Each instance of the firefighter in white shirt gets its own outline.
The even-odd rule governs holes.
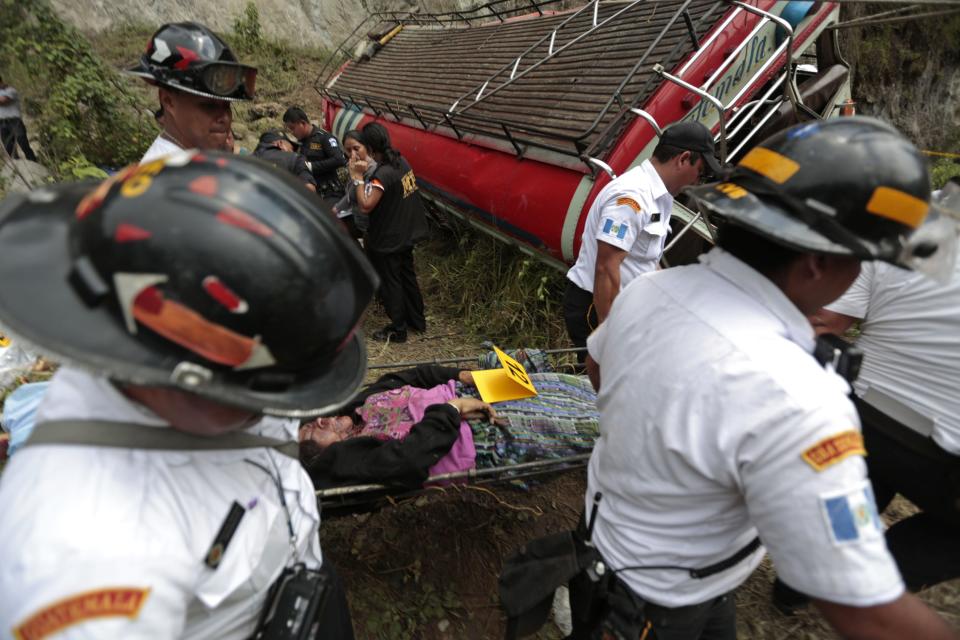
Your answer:
[[[601,190],[588,212],[577,261],[568,272],[563,305],[567,331],[575,347],[585,347],[587,336],[606,316],[615,297],[633,278],[656,269],[663,252],[673,205],[673,197],[683,187],[697,183],[706,172],[717,173],[720,169],[710,131],[699,122],[682,122],[671,125],[664,131],[651,157],[612,181]]]
[[[960,261],[956,262],[945,283],[883,263],[865,265],[853,286],[840,298],[813,317],[816,330],[841,335],[857,320],[862,320],[856,343],[864,352],[863,366],[854,386],[868,456],[867,467],[881,513],[898,492],[923,510],[892,525],[884,535],[909,589],[917,590],[960,576],[960,445]],[[957,226],[951,215],[960,215],[960,185],[948,185],[940,213],[945,224]]]
[[[856,277],[862,260],[900,261],[903,238],[925,219],[929,189],[925,161],[916,149],[890,126],[866,118],[844,118],[792,128],[765,141],[742,158],[728,181],[692,190],[700,205],[725,219],[718,247],[702,258],[701,264],[662,271],[634,281],[616,300],[607,319],[589,339],[588,371],[598,388],[602,431],[589,465],[585,526],[581,532],[602,556],[601,568],[582,573],[570,586],[577,638],[602,631],[657,640],[728,639],[736,636],[732,592],[760,562],[765,546],[784,581],[814,596],[823,615],[845,637],[896,638],[955,638],[948,625],[908,593],[885,544],[863,458],[864,450],[857,417],[844,380],[814,358],[815,334],[805,317],[840,295]]]
[[[138,64],[127,72],[157,87],[162,118],[157,118],[163,129],[141,159],[144,163],[181,149],[200,149],[232,152],[232,102],[253,100],[258,69],[240,63],[224,41],[204,25],[192,22],[164,24],[151,37]]]
[[[297,457],[298,416],[325,413],[350,399],[365,375],[365,351],[354,330],[377,284],[372,268],[300,184],[257,161],[215,153],[180,152],[150,163],[131,166],[99,185],[75,184],[45,188],[4,201],[0,226],[1,276],[9,284],[0,290],[0,318],[9,329],[65,362],[50,384],[31,438],[0,476],[0,634],[17,638],[229,638],[276,637],[274,625],[291,619],[290,638],[353,638],[348,609],[338,580],[321,554],[318,537],[319,515],[313,488]],[[305,607],[291,612],[293,586]]]

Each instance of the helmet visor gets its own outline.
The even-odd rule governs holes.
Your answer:
[[[216,62],[205,65],[199,75],[203,90],[215,96],[228,97],[237,97],[236,93],[241,92],[248,99],[254,97],[257,72],[256,68],[240,65]]]

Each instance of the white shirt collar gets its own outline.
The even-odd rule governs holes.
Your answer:
[[[670,195],[661,177],[649,159],[642,161],[640,168],[648,175],[652,197],[657,200],[665,195]]]
[[[814,331],[809,321],[775,284],[756,270],[723,249],[716,247],[709,252],[699,257],[699,261],[709,269],[743,291],[767,309],[771,314],[782,322],[786,337],[809,353],[813,352],[816,343]]]

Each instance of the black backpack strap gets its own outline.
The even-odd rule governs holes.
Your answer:
[[[271,448],[288,457],[299,459],[299,442],[287,441],[241,432],[235,432],[213,437],[207,437],[188,434],[169,427],[150,426],[136,423],[89,420],[63,420],[38,423],[24,446],[55,445],[79,445],[154,450],[167,450],[202,451],[259,448]]]

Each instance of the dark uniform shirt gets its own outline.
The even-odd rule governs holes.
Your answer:
[[[367,188],[379,188],[383,190],[383,194],[377,205],[370,213],[368,236],[369,248],[382,253],[389,253],[408,249],[426,236],[427,230],[424,206],[419,195],[415,175],[406,160],[401,157],[399,160],[400,170],[385,162],[378,166]]]
[[[305,138],[301,140],[300,154],[310,163],[319,191],[326,194],[342,194],[343,187],[338,176],[338,168],[346,166],[347,160],[335,136],[314,125],[312,132]]]
[[[261,145],[256,148],[252,155],[270,163],[278,167],[291,173],[306,184],[316,186],[316,181],[307,166],[304,157],[293,152],[288,152],[271,145]]]

